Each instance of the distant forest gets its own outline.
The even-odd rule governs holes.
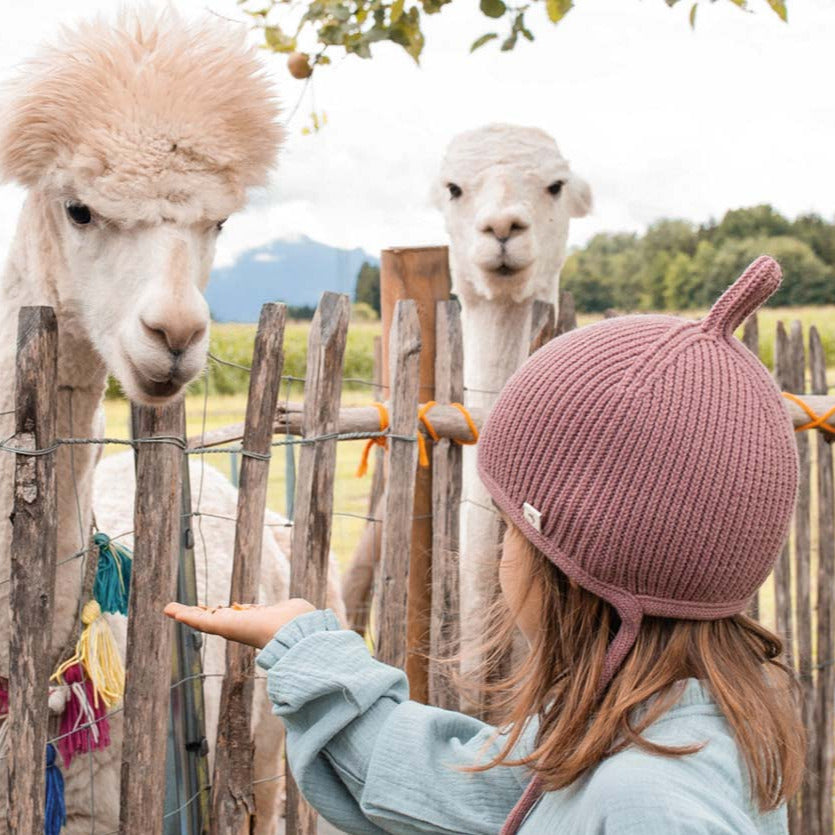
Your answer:
[[[720,222],[713,220],[699,226],[686,220],[662,219],[652,224],[643,235],[632,233],[599,233],[584,248],[571,251],[561,274],[561,288],[572,292],[579,312],[671,310],[676,311],[708,307],[751,261],[762,254],[770,254],[783,266],[783,285],[767,304],[774,306],[835,304],[835,224],[811,213],[790,221],[767,204],[728,211]],[[379,266],[364,262],[356,278],[355,301],[367,304],[380,314]]]
[[[644,310],[682,310],[707,307],[739,274],[744,267],[761,254],[769,254],[780,263],[783,271],[783,285],[768,303],[773,306],[835,304],[835,224],[815,214],[807,214],[790,221],[767,204],[728,211],[720,222],[712,221],[698,226],[686,220],[664,219],[651,225],[643,235],[631,233],[601,233],[592,238],[585,247],[570,253],[562,272],[561,288],[572,292],[578,311],[597,312],[612,308],[621,311]]]

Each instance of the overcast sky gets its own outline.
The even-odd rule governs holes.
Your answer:
[[[640,230],[659,216],[678,216],[700,221],[734,207],[768,201],[790,216],[809,211],[835,215],[835,100],[831,88],[835,74],[835,4],[829,0],[789,0],[790,23],[783,25],[762,0],[749,0],[753,13],[742,13],[727,1],[701,4],[695,32],[687,25],[688,1],[671,10],[662,0],[580,0],[561,25],[552,28],[540,7],[528,14],[537,41],[521,43],[513,53],[499,53],[493,44],[470,56],[469,42],[491,28],[473,0],[457,0],[441,14],[425,20],[426,46],[419,69],[397,46],[379,45],[371,62],[351,57],[315,72],[315,107],[328,113],[328,126],[316,136],[301,135],[312,105],[310,88],[289,127],[289,139],[271,188],[254,195],[249,209],[229,222],[219,244],[218,264],[229,264],[240,252],[275,239],[305,234],[326,243],[376,252],[386,246],[443,242],[445,232],[428,199],[429,186],[444,146],[456,132],[495,120],[537,125],[552,133],[574,168],[591,183],[596,203],[593,216],[573,223],[570,241],[579,245],[599,230]],[[71,22],[81,14],[116,8],[113,0],[0,0],[0,80],[61,22]],[[264,54],[288,113],[296,106],[304,84],[289,77],[283,56]],[[0,186],[0,258],[6,253],[22,197],[18,189]],[[234,0],[173,0],[188,15],[213,12],[243,19]]]

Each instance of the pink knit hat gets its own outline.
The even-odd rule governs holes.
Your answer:
[[[733,331],[778,288],[782,273],[774,260],[762,256],[725,292],[701,322],[660,315],[625,316],[581,328],[553,340],[531,357],[505,385],[482,431],[478,446],[478,472],[496,503],[530,541],[576,583],[612,604],[622,623],[608,650],[599,689],[604,690],[632,648],[644,615],[707,620],[739,614],[768,575],[786,539],[796,499],[798,462],[792,423],[779,390],[763,365],[733,335]],[[504,824],[502,835],[514,835],[543,789],[535,777]]]
[[[559,336],[533,355],[506,384],[484,427],[478,445],[478,472],[496,503],[530,541],[576,583],[612,604],[622,621],[606,657],[601,690],[609,683],[632,647],[644,615],[707,620],[740,613],[770,572],[786,538],[796,499],[798,463],[792,423],[779,390],[763,365],[733,335],[733,331],[778,288],[782,272],[774,260],[762,256],[725,292],[701,322],[662,315],[632,315],[607,320]]]

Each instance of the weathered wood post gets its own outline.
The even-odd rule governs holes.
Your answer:
[[[560,335],[576,328],[577,324],[575,307],[573,297],[571,293],[567,291],[561,291],[559,297],[559,301],[556,328],[555,335]]]
[[[816,438],[817,465],[818,561],[817,590],[817,675],[814,722],[815,732],[808,744],[816,746],[813,753],[819,806],[819,833],[833,833],[833,766],[835,739],[835,656],[835,554],[835,491],[833,487],[833,468],[831,436],[819,431]],[[817,328],[812,326],[809,333],[809,350],[812,394],[827,395],[826,358]]]
[[[175,598],[181,526],[180,520],[183,449],[185,445],[184,407],[181,401],[161,408],[134,407],[137,448],[136,498],[134,512],[134,558],[128,616],[124,708],[124,738],[122,752],[120,799],[120,832],[162,833],[165,790],[165,754],[167,743],[172,638],[174,626],[162,613],[165,605]]]
[[[402,299],[414,299],[420,326],[421,353],[419,402],[434,400],[435,331],[436,302],[448,299],[451,287],[447,247],[426,247],[422,248],[398,248],[383,250],[381,258],[381,303],[383,334],[383,380],[389,380],[390,342],[387,338],[393,323],[395,306]],[[412,699],[425,702],[428,698],[428,668],[426,657],[429,644],[431,600],[432,518],[432,476],[431,467],[419,469],[416,482],[409,578],[407,631],[408,653],[406,665]]]
[[[379,559],[381,540],[380,515],[382,511],[382,500],[385,484],[385,453],[382,446],[376,445],[373,452],[374,458],[372,482],[368,503],[368,518],[360,539],[352,555],[350,563],[342,578],[342,590],[349,627],[364,636],[368,627],[376,569]],[[374,336],[373,393],[375,401],[383,401],[382,366],[382,337]]]
[[[390,334],[390,428],[387,483],[385,492],[382,528],[381,559],[378,582],[379,588],[378,636],[375,645],[377,659],[405,670],[409,649],[407,625],[408,597],[411,593],[410,573],[415,563],[404,556],[413,554],[413,509],[415,502],[415,480],[418,452],[416,438],[418,430],[417,417],[421,339],[417,305],[413,300],[400,300],[395,307]]]
[[[818,835],[817,793],[813,789],[814,765],[811,756],[814,746],[813,741],[816,731],[813,724],[814,716],[814,693],[812,677],[811,570],[811,505],[809,432],[796,433],[800,468],[799,489],[794,521],[795,574],[796,581],[795,606],[795,620],[797,644],[797,667],[803,693],[803,719],[809,743],[807,749],[807,764],[800,800],[800,813],[804,835]],[[801,321],[792,321],[789,338],[792,373],[792,391],[801,395],[806,391],[806,360]]]
[[[47,701],[49,685],[57,538],[57,501],[54,452],[37,455],[17,454],[15,462],[13,520],[11,551],[9,673],[8,802],[7,817],[9,832],[20,835],[44,831],[45,759],[48,714]],[[56,440],[57,366],[58,327],[54,311],[48,307],[22,307],[19,314],[15,395],[16,445],[25,450],[48,449]]]
[[[775,611],[776,629],[785,642],[785,662],[792,667],[794,655],[792,645],[794,633],[792,623],[791,563],[790,544],[787,542],[781,552],[774,569],[775,601]],[[782,322],[777,322],[774,350],[774,374],[777,385],[782,390],[791,390],[793,379],[791,369],[789,343],[788,337]]]
[[[283,341],[286,309],[283,304],[267,303],[262,308],[253,351],[243,442],[232,575],[230,587],[230,603],[257,603],[273,425],[283,365]],[[254,747],[251,732],[252,701],[254,682],[254,648],[229,641],[226,645],[226,670],[222,684],[213,779],[212,828],[213,835],[236,835],[251,826],[251,819],[256,812],[252,787]]]
[[[429,689],[429,702],[436,706],[457,711],[460,706],[460,698],[453,681],[455,671],[451,666],[460,646],[460,605],[459,548],[460,510],[463,470],[461,445],[444,437],[433,446],[433,541]],[[442,403],[463,403],[463,338],[459,305],[457,301],[441,301],[436,306],[436,323],[435,397]]]
[[[338,417],[342,386],[343,364],[350,313],[350,303],[347,296],[326,291],[320,301],[309,332],[302,434],[309,441],[301,446],[297,474],[291,560],[290,597],[304,597],[319,609],[326,606],[327,579],[332,523],[333,498],[337,445],[336,438],[320,438],[338,432]],[[288,773],[287,786],[287,835],[313,835],[316,831],[316,813],[306,804]]]

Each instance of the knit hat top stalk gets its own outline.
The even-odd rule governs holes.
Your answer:
[[[769,574],[788,535],[797,490],[798,462],[792,422],[778,388],[760,361],[732,335],[734,330],[780,286],[781,271],[774,260],[762,256],[721,296],[704,319],[696,321],[656,314],[621,316],[578,329],[554,339],[528,359],[506,384],[487,420],[478,445],[478,471],[495,502],[524,535],[574,582],[613,605],[622,623],[607,653],[600,690],[610,682],[632,647],[644,615],[707,621],[740,613]]]

